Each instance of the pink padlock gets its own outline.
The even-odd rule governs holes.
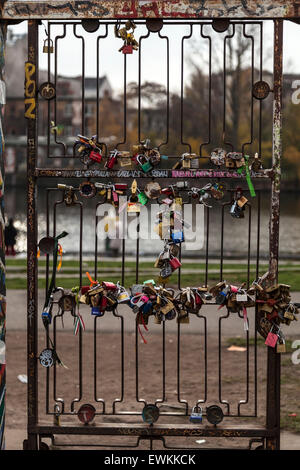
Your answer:
[[[112,191],[113,202],[114,201],[116,203],[118,203],[119,200],[118,195],[115,191]]]
[[[231,285],[230,288],[232,293],[237,293],[238,291],[238,287]]]
[[[276,333],[269,332],[265,342],[265,345],[269,346],[273,348],[275,348],[278,340],[278,335],[274,334]]]

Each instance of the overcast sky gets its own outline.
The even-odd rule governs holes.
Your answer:
[[[157,34],[153,34],[142,42],[143,51],[142,56],[142,81],[146,80],[166,83],[166,40],[159,38]],[[114,89],[118,93],[122,88],[124,55],[117,50],[122,46],[122,41],[114,37],[113,28],[109,27],[109,37],[100,41],[101,60],[99,72],[100,76],[107,75]],[[59,41],[58,64],[58,73],[67,76],[81,75],[81,39],[74,37],[71,26],[67,27],[67,38]],[[180,67],[181,41],[182,35],[189,33],[189,26],[165,26],[161,33],[170,36],[170,89],[178,92],[180,88]],[[300,57],[297,46],[300,42],[300,25],[285,20],[284,25],[284,72],[298,73],[300,78]],[[189,57],[194,57],[197,62],[203,64],[203,70],[207,71],[207,67],[203,60],[206,56],[208,40],[200,39],[200,29],[198,25],[194,30],[194,36],[186,42],[185,82],[192,70]],[[78,35],[82,34],[86,40],[86,56],[85,60],[86,76],[96,76],[96,34],[86,33],[80,26],[76,29]],[[264,25],[264,68],[272,70],[272,21],[266,21]],[[138,53],[134,51],[133,55],[127,55],[127,82],[138,80]],[[12,31],[17,34],[26,33],[28,24],[24,22],[18,25],[11,26]],[[47,69],[47,54],[40,53],[40,67]],[[144,26],[138,25],[136,31],[137,39],[148,32]],[[220,57],[216,51],[213,57],[213,63],[216,68]],[[41,27],[41,52],[43,44],[42,40],[46,38],[43,27]],[[55,27],[57,34],[62,34],[62,25]],[[104,26],[100,26],[97,34],[104,34]],[[211,27],[206,27],[204,34],[211,34]],[[51,71],[53,71],[53,61],[54,55],[52,55]]]

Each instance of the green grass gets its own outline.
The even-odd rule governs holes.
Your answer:
[[[27,268],[25,259],[8,259],[6,263],[7,269],[7,273],[15,276],[11,279],[7,278],[6,284],[8,289],[25,289],[27,284],[26,278],[26,270]],[[205,270],[205,263],[196,263],[183,264],[181,271],[181,287],[203,285],[205,281],[205,273],[186,273],[187,270],[194,269]],[[280,266],[279,282],[291,285],[291,291],[295,291],[300,290],[300,265],[295,265],[288,264]],[[121,281],[121,262],[117,261],[106,261],[102,264],[100,259],[98,265],[99,279],[117,281]],[[61,283],[66,289],[78,284],[79,261],[74,260],[64,260],[60,273],[70,275],[66,278],[61,278]],[[223,268],[232,270],[232,273],[224,273],[223,278],[233,283],[240,284],[246,281],[247,275],[247,264],[225,263]],[[159,270],[154,268],[154,261],[144,261],[139,264],[140,281],[146,280],[150,277],[158,280]],[[209,263],[209,270],[214,270],[218,273],[208,273],[208,285],[212,285],[220,280],[219,271],[220,267],[220,263]],[[39,288],[45,287],[44,270],[46,263],[45,259],[38,259],[38,266],[42,268],[39,272]],[[84,284],[86,281],[85,271],[89,271],[93,275],[94,267],[94,261],[83,261],[82,266]],[[135,276],[135,272],[125,274],[125,288],[136,282]],[[170,288],[178,286],[178,274],[174,273],[171,277],[169,283]],[[250,280],[255,280],[255,263],[250,266]],[[125,267],[134,270],[136,265],[135,261],[126,261]],[[260,276],[269,269],[267,264],[260,265]],[[142,273],[144,269],[154,269],[157,274]],[[114,272],[108,273],[110,268],[119,269],[119,272]],[[64,268],[75,268],[70,271],[64,270]],[[18,267],[19,269],[10,269],[10,267]],[[56,280],[59,280],[59,272]],[[287,272],[286,268],[292,269]],[[233,272],[241,270],[244,272]],[[101,276],[101,269],[104,274]],[[51,270],[51,261],[50,263],[50,272]]]
[[[290,413],[284,414],[281,413],[281,420],[280,418],[281,425],[281,429],[296,433],[300,433],[300,416],[299,412],[296,417],[292,417],[288,415],[294,412],[292,410]]]

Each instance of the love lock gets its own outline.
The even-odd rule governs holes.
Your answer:
[[[136,160],[138,164],[142,170],[142,171],[146,173],[150,171],[153,168],[149,160],[145,155],[141,154],[136,157]]]
[[[199,406],[197,405],[193,407],[192,412],[190,416],[190,422],[196,424],[201,424],[202,422],[203,415],[202,408]]]
[[[213,150],[210,157],[211,162],[215,165],[220,167],[221,166],[225,164],[226,155],[226,151],[224,149],[220,148],[217,148]]]
[[[104,166],[109,169],[113,169],[113,168],[117,161],[119,151],[117,149],[112,151],[111,150],[109,157],[108,157],[106,162]]]
[[[149,160],[151,164],[151,165],[155,166],[159,164],[161,159],[160,152],[159,153],[158,149],[152,149],[147,152],[147,153]]]
[[[52,366],[53,366],[56,361],[57,360],[55,351],[52,349],[45,349],[40,353],[39,358],[40,364],[44,367],[48,368]]]
[[[44,41],[43,49],[43,53],[52,53],[54,52],[53,41],[52,39],[48,38],[47,37]],[[47,42],[47,46],[46,44]]]
[[[161,188],[158,182],[150,182],[148,183],[147,183],[144,189],[144,191],[146,195],[149,199],[156,199],[160,196],[161,192]]]
[[[169,277],[172,273],[173,272],[172,267],[170,263],[170,261],[166,260],[162,269],[161,270],[160,275],[162,279],[165,279]]]

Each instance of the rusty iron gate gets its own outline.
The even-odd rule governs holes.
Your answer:
[[[55,316],[49,332],[57,349],[64,352],[69,371],[58,366],[45,370],[39,365],[39,352],[50,343],[40,326],[42,305],[38,304],[38,275],[37,244],[41,234],[54,236],[59,233],[57,213],[68,214],[62,191],[57,188],[57,183],[73,184],[77,191],[82,181],[125,181],[130,185],[135,177],[141,187],[153,177],[162,184],[174,178],[200,186],[212,180],[225,181],[229,186],[227,201],[219,206],[219,279],[223,280],[226,263],[226,239],[224,232],[235,183],[243,187],[246,194],[248,188],[244,177],[228,171],[216,171],[210,167],[205,149],[214,146],[212,130],[218,118],[221,126],[223,143],[234,149],[226,133],[226,90],[228,77],[226,73],[226,47],[238,28],[250,44],[250,134],[242,145],[243,152],[252,144],[261,155],[263,101],[256,101],[252,94],[253,83],[263,79],[263,21],[228,20],[194,19],[178,20],[136,19],[136,25],[147,28],[139,40],[139,50],[135,52],[138,66],[137,107],[137,133],[139,142],[144,138],[141,73],[144,43],[154,34],[158,34],[166,51],[166,81],[164,135],[159,146],[168,149],[170,118],[170,43],[175,37],[164,32],[184,25],[189,31],[180,38],[179,56],[181,65],[177,79],[180,86],[179,118],[180,142],[187,152],[192,150],[185,138],[184,117],[184,72],[185,44],[195,31],[207,42],[208,76],[205,93],[208,98],[207,140],[200,145],[200,161],[204,163],[199,170],[172,171],[175,155],[169,157],[168,168],[154,170],[148,174],[135,170],[108,170],[96,165],[88,169],[75,158],[63,138],[51,134],[51,121],[58,125],[62,108],[58,106],[64,92],[59,95],[60,84],[57,57],[67,33],[81,42],[82,51],[80,95],[76,97],[81,105],[79,132],[85,135],[87,106],[85,60],[86,49],[81,20],[50,20],[46,28],[54,46],[54,64],[50,72],[50,50],[48,54],[47,79],[39,79],[39,48],[44,27],[38,19],[28,21],[28,61],[26,65],[25,106],[28,123],[28,438],[23,444],[26,449],[45,449],[47,439],[51,437],[53,445],[128,448],[195,448],[195,438],[213,439],[210,447],[218,447],[220,441],[228,448],[231,441],[236,447],[278,449],[280,445],[280,355],[270,348],[265,352],[266,378],[265,400],[260,404],[258,390],[264,377],[258,376],[258,363],[256,315],[250,316],[251,331],[245,333],[246,350],[242,363],[244,383],[231,383],[232,390],[224,383],[223,328],[230,315],[218,314],[215,304],[208,305],[206,314],[201,313],[191,325],[176,325],[168,337],[168,325],[156,326],[160,347],[150,354],[141,346],[137,326],[129,333],[125,323],[136,325],[129,308],[112,314],[115,318],[113,336],[117,346],[111,356],[111,366],[101,363],[101,348],[111,348],[101,331],[101,322],[106,322],[106,316],[94,319],[90,332],[80,332],[74,339],[72,352],[62,349],[67,335],[72,335],[69,329],[62,333],[59,315]],[[247,205],[245,250],[246,258],[245,281],[248,285],[261,274],[261,203],[267,198],[270,204],[269,241],[269,269],[276,280],[278,264],[282,86],[282,43],[283,19],[274,19],[274,81],[271,85],[273,105],[273,154],[271,168],[252,176],[258,197]],[[94,239],[94,279],[103,279],[101,261],[96,231],[98,199],[81,199],[79,195],[74,208],[78,222],[76,229],[78,237],[78,286],[86,284],[83,251],[86,235]],[[212,42],[207,30],[208,26],[223,32],[223,73],[222,86],[223,114],[217,117],[213,115],[212,94]],[[199,426],[189,423],[189,416],[196,401],[203,406],[215,404],[222,407],[224,420],[216,427],[205,421]],[[214,228],[211,214],[213,209],[205,208],[205,244],[202,253],[195,252],[194,260],[204,262],[204,272],[195,283],[210,285],[210,237]],[[126,95],[127,87],[128,58],[123,55],[122,70],[117,71],[123,78],[123,109],[120,115],[124,132],[117,146],[126,149],[127,139],[128,111]],[[99,80],[102,45],[117,21],[101,19],[101,30],[89,33],[95,37],[97,54],[95,59],[97,84]],[[152,426],[142,422],[141,413],[144,403],[157,403],[160,408],[160,420]],[[87,401],[96,407],[95,424],[83,425],[77,419],[78,408]],[[97,137],[101,141],[101,127],[105,117],[100,114],[100,98],[97,91],[94,120]],[[53,100],[45,100],[38,91],[42,81],[54,84],[56,95]],[[140,241],[137,237],[135,248],[135,283],[141,282]],[[122,244],[119,279],[122,285],[126,284],[126,240]],[[215,348],[211,352],[210,317],[218,315]],[[40,160],[39,134],[43,123],[46,131],[42,138],[45,143],[45,158]],[[188,334],[196,348],[183,367],[183,362],[190,346],[184,340]],[[64,396],[64,388],[70,380],[75,380],[75,387],[70,396]],[[151,388],[151,373],[160,377],[159,389]],[[50,280],[50,259],[46,257],[46,290]],[[191,367],[195,371],[196,381],[185,378],[185,372]],[[40,198],[45,202],[39,213],[37,203]],[[182,287],[180,268],[176,288]],[[257,50],[259,59],[256,68],[253,61]],[[88,222],[84,216],[88,209],[92,215]],[[255,273],[250,272],[251,259],[255,265]],[[211,353],[215,358],[214,366],[210,368]],[[250,334],[254,339],[254,345],[250,347]],[[255,34],[248,31],[250,27],[255,28]],[[54,32],[59,24],[61,33]],[[91,19],[90,32],[95,27]],[[184,252],[180,259],[184,265]],[[255,221],[252,213],[255,206]]]

